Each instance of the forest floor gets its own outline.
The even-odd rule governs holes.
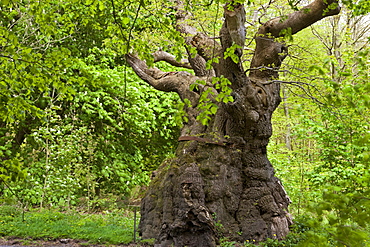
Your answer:
[[[45,240],[22,239],[16,238],[0,238],[0,247],[20,247],[18,246],[26,247],[24,246],[31,247],[139,247],[148,246],[150,245],[146,245],[135,243],[120,245],[109,245],[105,244],[103,245],[95,244],[91,244],[86,241],[77,240],[69,239]]]
[[[85,246],[98,247],[136,247],[151,246],[147,243],[139,242],[139,238],[134,241],[135,224],[139,219],[134,212],[127,209],[94,213],[88,213],[76,211],[61,212],[57,210],[45,209],[32,209],[28,211],[22,211],[16,206],[0,204],[0,247],[16,247],[21,246],[36,247],[40,246],[51,247],[81,247]]]

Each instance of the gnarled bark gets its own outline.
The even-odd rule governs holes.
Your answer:
[[[181,1],[178,1],[176,29],[185,35],[186,44],[195,46],[199,54],[195,57],[188,56],[188,60],[194,71],[195,75],[183,72],[163,72],[155,68],[148,68],[145,63],[135,56],[128,54],[126,59],[140,77],[158,90],[177,92],[182,100],[188,99],[191,104],[184,107],[188,117],[182,130],[175,158],[162,164],[142,201],[140,229],[143,238],[156,238],[158,246],[215,246],[220,235],[227,236],[232,240],[261,242],[267,238],[283,239],[289,231],[289,226],[292,222],[288,212],[289,198],[278,178],[274,177],[274,170],[267,158],[266,147],[272,132],[271,120],[272,114],[281,101],[279,93],[281,87],[276,83],[267,83],[278,78],[278,70],[288,51],[283,43],[277,39],[282,35],[282,30],[290,29],[293,34],[326,16],[336,14],[340,11],[336,6],[327,11],[328,5],[338,3],[334,0],[316,0],[302,10],[293,13],[282,19],[276,18],[264,24],[256,35],[256,48],[249,75],[245,74],[242,63],[225,56],[224,52],[234,44],[243,47],[245,39],[245,13],[243,5],[229,1],[224,10],[225,21],[220,31],[221,44],[186,24],[186,19],[190,16],[183,10]],[[211,100],[219,108],[207,126],[203,126],[196,118],[201,111],[197,108],[202,92],[210,89],[214,92]],[[223,76],[231,82],[233,102],[225,103],[215,100],[220,91],[211,82],[212,76]],[[205,63],[217,55],[220,63],[213,63],[210,70],[205,70]],[[192,92],[189,87],[198,80],[206,81],[205,85],[199,85],[198,90]],[[243,49],[236,48],[235,53],[240,59]]]

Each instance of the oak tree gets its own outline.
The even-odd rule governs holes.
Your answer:
[[[244,1],[228,0],[224,6],[224,21],[219,33],[219,37],[212,37],[190,25],[191,13],[187,12],[186,3],[176,0],[174,28],[184,37],[187,54],[185,59],[178,61],[170,53],[159,51],[153,54],[154,61],[166,61],[175,66],[193,69],[194,74],[182,71],[172,72],[164,72],[155,67],[149,66],[135,54],[129,53],[126,56],[127,61],[139,77],[157,90],[177,93],[185,104],[184,109],[186,116],[181,132],[175,158],[163,163],[153,179],[145,196],[142,200],[140,230],[143,238],[155,238],[159,246],[216,246],[219,230],[216,226],[222,226],[224,236],[237,241],[253,241],[257,243],[267,238],[282,239],[288,234],[292,219],[288,212],[289,199],[279,179],[274,176],[274,170],[266,155],[266,147],[272,132],[271,117],[280,102],[279,68],[289,51],[283,37],[292,35],[326,17],[338,14],[340,10],[337,0],[316,0],[301,9],[287,15],[271,19],[261,25],[254,37],[256,46],[249,68],[244,68],[242,57],[246,39],[245,21],[246,21]]]

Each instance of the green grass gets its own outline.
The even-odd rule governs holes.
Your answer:
[[[64,213],[54,210],[33,210],[25,212],[14,206],[0,205],[0,236],[21,238],[28,241],[41,239],[46,240],[63,239],[63,238],[86,241],[89,244],[97,244],[110,245],[127,244],[133,242],[134,222],[134,213],[128,210],[118,210],[96,214],[87,214],[74,211],[64,212]],[[340,247],[347,246],[344,244],[338,244],[331,235],[320,229],[328,229],[320,227],[312,228],[307,225],[307,219],[303,218],[298,220],[285,240],[279,241],[270,239],[258,245],[262,247],[282,247],[315,246]],[[220,247],[243,246],[256,246],[248,242],[242,243],[236,243],[223,238],[220,243]],[[362,238],[358,239],[358,244],[349,246],[370,247],[368,241],[364,240],[369,236],[370,228],[367,228]],[[153,244],[154,239],[139,241],[143,244]]]
[[[118,211],[113,213],[95,214],[83,214],[76,212],[71,212],[63,213],[51,210],[42,210],[25,212],[23,216],[21,210],[11,206],[0,206],[0,236],[40,239],[55,239],[66,238],[82,240],[86,240],[93,244],[126,244],[133,241],[134,224],[133,213],[128,211]]]

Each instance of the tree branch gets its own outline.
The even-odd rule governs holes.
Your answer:
[[[190,44],[196,48],[198,52],[199,55],[203,57],[206,61],[210,60],[216,57],[220,57],[221,53],[221,48],[220,43],[216,42],[214,38],[211,38],[206,35],[202,33],[197,33],[196,35],[191,38]]]
[[[190,19],[191,15],[190,13],[186,11],[184,5],[183,1],[179,0],[176,0],[176,4],[175,8],[176,12],[176,28],[180,33],[185,34],[190,36],[194,36],[198,33],[197,32],[196,28],[192,27],[193,26],[188,25],[187,20]]]
[[[245,23],[246,20],[244,6],[241,4],[233,5],[233,1],[232,1],[225,5],[224,9],[225,25],[226,30],[227,28],[227,33],[230,37],[224,37],[225,40],[228,40],[228,42],[232,42],[231,44],[229,43],[228,47],[230,47],[233,43],[243,48],[245,41],[246,36]],[[242,48],[241,51],[239,52],[242,52]]]
[[[326,17],[339,14],[340,8],[338,4],[338,0],[315,0],[315,1],[298,11],[292,13],[285,17],[281,17],[275,18],[265,23],[259,30],[258,34],[270,34],[275,38],[279,37],[284,36],[283,30],[287,30],[290,29],[292,35],[300,31],[318,21]]]
[[[126,59],[129,64],[137,75],[143,80],[156,89],[160,91],[169,92],[176,92],[180,97],[183,101],[185,98],[189,99],[192,105],[196,105],[198,102],[199,96],[200,95],[190,90],[190,85],[200,79],[200,78],[189,73],[184,71],[174,72],[164,72],[155,67],[151,68],[148,68],[147,64],[136,56],[131,54],[126,54]]]
[[[207,61],[215,57],[219,56],[220,52],[220,45],[213,39],[209,37],[205,34],[198,32],[196,28],[189,25],[188,21],[191,17],[190,13],[185,10],[183,1],[178,0],[175,8],[176,10],[176,28],[184,37],[186,45],[190,47],[195,47],[198,54],[194,56],[188,49],[188,59],[194,71],[196,76],[214,76],[215,74],[213,70],[206,70],[206,62]],[[217,64],[214,63],[213,65],[216,71],[217,69]]]
[[[241,59],[242,54],[245,43],[245,37],[246,33],[245,28],[245,12],[243,4],[237,3],[236,4],[233,0],[229,0],[224,7],[224,17],[225,19],[222,27],[220,31],[222,49],[221,50],[220,69],[223,70],[219,73],[231,82],[231,88],[236,89],[243,85],[241,82],[245,81],[243,69]]]
[[[285,84],[289,85],[294,86],[302,90],[302,91],[307,97],[302,96],[304,95],[298,95],[298,94],[293,92],[294,94],[303,98],[309,99],[314,101],[315,102],[319,105],[324,105],[324,103],[320,101],[317,97],[313,96],[316,94],[322,95],[319,89],[314,85],[308,83],[297,81],[287,81],[275,80],[271,80],[273,81],[268,81],[262,84],[264,85],[275,84],[273,83],[281,84]],[[312,89],[316,92],[311,92],[310,88],[314,88]]]
[[[153,52],[154,62],[164,61],[176,67],[180,67],[190,69],[192,69],[192,67],[189,62],[189,61],[184,59],[180,61],[178,61],[174,58],[176,57],[172,55],[171,54],[164,51],[158,51],[154,53]]]
[[[251,64],[251,68],[255,68],[263,66],[271,67],[279,69],[284,58],[288,55],[288,50],[284,43],[274,39],[288,34],[292,35],[320,20],[328,16],[336,15],[340,12],[340,8],[338,4],[338,0],[315,0],[315,1],[298,11],[293,12],[287,16],[275,18],[265,23],[259,30],[255,38],[256,40],[256,49]],[[268,78],[278,78],[277,72],[265,70],[254,70],[252,69],[250,73],[250,77],[255,79],[258,78],[266,78],[262,80],[268,80]]]

